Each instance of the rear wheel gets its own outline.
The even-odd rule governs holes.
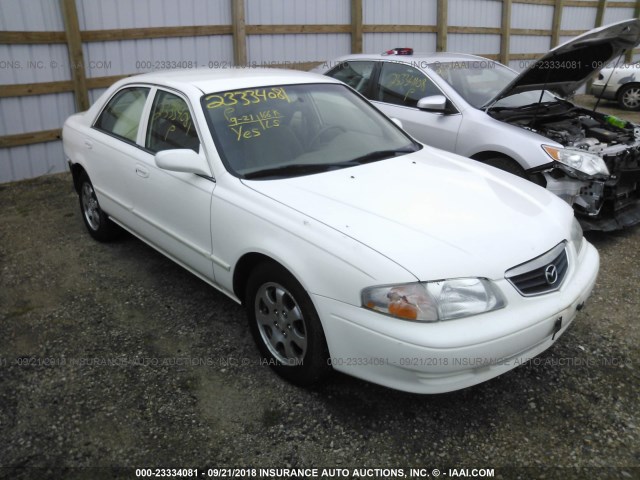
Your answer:
[[[105,242],[115,239],[119,233],[119,229],[107,216],[101,209],[92,184],[87,174],[84,171],[80,176],[79,182],[80,186],[79,191],[79,196],[80,208],[83,220],[86,227],[91,236],[96,240]]]
[[[278,375],[297,385],[304,386],[314,384],[327,375],[330,370],[328,359],[328,349],[320,321],[310,298],[302,286],[287,270],[274,262],[266,262],[257,266],[251,274],[247,283],[245,299],[245,306],[251,333],[263,357]]]
[[[635,111],[640,109],[640,84],[630,84],[622,87],[619,91],[617,96],[617,100],[620,107],[624,109]]]

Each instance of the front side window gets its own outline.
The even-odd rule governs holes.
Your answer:
[[[108,103],[96,121],[94,126],[98,129],[121,138],[132,142],[136,141],[143,109],[149,92],[149,88],[141,87],[132,87],[123,89],[116,93]]]
[[[191,149],[198,152],[200,143],[193,123],[193,119],[187,104],[184,99],[170,92],[158,90],[151,110],[145,145],[147,149],[155,153],[165,150],[174,149]]]
[[[284,178],[355,166],[411,152],[422,148],[366,101],[341,84],[303,84],[297,85],[269,86],[235,90],[204,95],[201,103],[220,154],[228,170],[236,176],[249,179]]]
[[[442,93],[436,85],[423,73],[414,67],[400,63],[384,62],[381,71],[374,99],[387,103],[410,107],[417,107],[418,100],[425,97],[435,95],[442,95]]]
[[[365,96],[368,91],[371,77],[375,64],[373,61],[350,61],[342,63],[329,72],[328,71],[327,75],[343,82],[356,90]]]

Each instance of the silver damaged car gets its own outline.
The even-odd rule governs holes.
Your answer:
[[[473,55],[448,53],[414,54],[410,48],[399,48],[380,54],[362,54],[345,56],[319,66],[315,70],[345,82],[370,100],[387,115],[400,121],[406,131],[424,143],[469,157],[528,179],[550,190],[572,205],[583,229],[609,231],[640,223],[640,127],[624,120],[577,106],[566,99],[607,64],[640,42],[640,20],[633,19],[592,30],[550,51],[519,74],[500,63]],[[325,132],[334,136],[340,132]]]

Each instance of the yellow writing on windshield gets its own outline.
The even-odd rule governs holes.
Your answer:
[[[220,94],[213,94],[205,97],[206,105],[208,109],[215,109],[220,107],[241,106],[245,106],[264,102],[279,101],[291,102],[284,88],[280,87],[271,87],[269,88],[261,88],[227,92]]]
[[[284,116],[277,110],[271,109],[260,111],[256,113],[236,115],[235,108],[227,108],[224,112],[225,119],[228,121],[227,126],[235,133],[237,141],[259,137],[266,130],[279,127]]]

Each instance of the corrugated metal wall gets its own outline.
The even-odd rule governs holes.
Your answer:
[[[0,85],[58,81],[71,79],[69,69],[63,66],[68,64],[67,48],[63,45],[0,45]],[[0,136],[57,128],[61,126],[63,119],[75,111],[73,93],[61,93],[28,97],[0,98]],[[61,171],[65,169],[61,141],[0,149],[0,182],[4,182],[43,175],[48,173]],[[47,0],[16,1],[12,0],[0,0],[0,29],[18,31],[58,31],[65,30],[58,3]]]
[[[216,35],[218,36],[182,38],[161,38],[84,43],[83,48],[88,77],[128,74],[148,71],[156,67],[161,67],[163,61],[190,61],[200,66],[208,66],[210,61],[228,65],[233,62],[232,35]],[[76,0],[79,20],[81,30],[96,30],[159,27],[213,25],[231,25],[231,3],[227,0],[138,0]]]
[[[336,25],[345,27],[337,33],[251,34],[246,35],[246,60],[251,64],[291,63],[321,61],[351,53],[351,0],[244,0],[246,26]],[[231,33],[207,36],[83,42],[82,46],[87,80],[160,69],[166,61],[190,62],[201,67],[231,65],[234,58],[234,43]],[[217,25],[229,26],[233,23],[232,0],[75,0],[80,31]],[[438,0],[362,0],[363,22],[362,48],[366,52],[379,52],[396,46],[411,46],[417,51],[436,51]],[[481,54],[498,58],[501,52],[502,0],[449,0],[447,19],[448,32],[447,50]],[[38,44],[17,44],[0,42],[0,85],[31,84],[72,80],[66,43]],[[19,97],[0,98],[0,137],[17,134],[60,128],[65,118],[75,111],[75,98],[72,91]],[[551,47],[551,32],[555,7],[552,2],[522,3],[515,0],[511,8],[510,67],[520,70]],[[0,149],[0,183],[65,170],[60,140],[51,142]],[[65,28],[59,0],[0,0],[0,31],[64,32]],[[596,21],[597,4],[588,1],[583,8],[572,3],[563,9],[561,31],[578,31],[592,29]],[[605,24],[633,17],[634,9],[632,5],[607,9],[602,20]],[[431,31],[420,33],[394,31],[396,26],[431,27]],[[88,92],[92,103],[106,89],[96,87]],[[574,35],[561,36],[559,42],[567,40]],[[474,28],[472,32],[460,33],[463,28]]]
[[[363,24],[368,25],[435,25],[437,21],[437,0],[402,0],[398,1],[378,0],[363,0]],[[436,51],[436,33],[364,33],[363,38],[363,52],[381,52],[399,46],[411,46],[417,51]]]
[[[322,1],[312,0],[246,0],[245,4],[246,14],[246,23],[250,25],[305,24],[350,24],[350,2],[342,0],[326,0]]]
[[[330,59],[349,52],[351,44],[351,34],[327,34],[271,35],[252,35],[247,38],[247,61],[251,64],[279,64],[289,62],[306,62],[321,59]],[[350,2],[343,0],[326,0],[321,2],[314,0],[246,0],[246,25],[293,25],[350,24]]]
[[[372,25],[377,24],[384,25],[388,24],[395,25],[435,25],[437,18],[437,0],[398,0],[394,1],[384,0],[363,0],[363,14],[364,24],[368,24]]]

